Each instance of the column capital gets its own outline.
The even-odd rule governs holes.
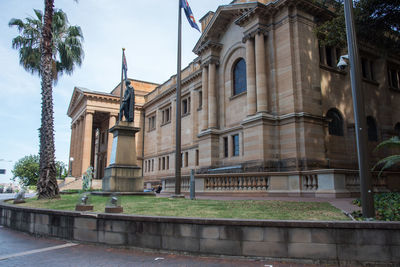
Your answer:
[[[201,61],[201,67],[208,67],[210,64],[214,64],[218,66],[220,62],[219,61],[219,57],[214,56],[210,56],[205,59]]]
[[[256,35],[261,34],[268,36],[268,31],[269,26],[261,24],[258,24],[256,25],[245,32],[244,31],[244,36],[242,40],[243,43],[246,43],[249,39],[253,39]]]
[[[90,114],[94,115],[95,111],[93,110],[86,110],[85,113],[85,115]]]

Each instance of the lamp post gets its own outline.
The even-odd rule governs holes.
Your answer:
[[[69,167],[69,176],[72,176],[72,164],[74,160],[74,158],[72,157],[70,157],[69,162],[70,162]]]
[[[360,185],[362,208],[363,218],[373,218],[375,214],[374,208],[372,187],[371,178],[371,174],[368,167],[369,163],[367,131],[364,100],[361,85],[360,62],[358,50],[353,15],[353,0],[344,0],[344,11],[345,17],[349,59],[351,84],[353,102],[357,150],[359,167]]]

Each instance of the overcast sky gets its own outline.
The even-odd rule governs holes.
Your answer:
[[[83,30],[85,56],[82,66],[76,69],[72,76],[63,75],[53,89],[54,106],[56,159],[68,163],[71,119],[66,115],[67,110],[74,87],[78,86],[109,93],[120,81],[121,69],[121,49],[125,47],[128,66],[128,77],[157,83],[162,83],[176,73],[177,28],[178,0],[149,1],[131,0],[81,0],[77,3],[72,0],[55,0],[55,7],[66,12],[71,25],[79,25]],[[6,175],[0,174],[0,183],[8,182],[12,175],[11,170],[17,160],[27,155],[39,153],[38,130],[40,126],[41,93],[40,79],[25,71],[19,64],[18,51],[11,48],[11,40],[18,35],[17,29],[7,27],[11,18],[25,18],[34,15],[33,9],[44,9],[44,0],[0,0],[0,6],[0,93],[1,97],[0,110],[1,129],[0,134],[0,169],[6,169]],[[197,56],[191,51],[201,34],[197,31],[191,28],[183,15],[182,69]],[[219,5],[229,4],[232,0],[188,0],[197,21],[210,10],[215,11]]]

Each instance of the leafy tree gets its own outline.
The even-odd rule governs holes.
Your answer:
[[[12,180],[14,181],[18,179],[21,185],[27,186],[36,185],[38,181],[39,175],[39,165],[40,167],[39,159],[39,155],[28,155],[18,160],[14,166],[13,171],[12,169],[13,176]],[[67,174],[66,163],[59,161],[55,162],[56,168],[57,177],[61,178],[65,178]]]
[[[37,18],[26,18],[25,22],[18,19],[11,19],[8,26],[16,26],[21,34],[13,39],[13,48],[20,50],[20,63],[27,70],[33,73],[37,73],[42,79],[42,103],[41,124],[39,136],[40,140],[40,153],[39,180],[37,184],[38,198],[54,198],[59,197],[59,190],[56,179],[55,153],[54,138],[54,127],[52,87],[53,83],[57,81],[58,75],[63,73],[72,74],[75,65],[81,65],[83,56],[83,52],[81,43],[83,39],[82,33],[80,27],[76,26],[70,26],[65,13],[60,10],[54,11],[54,0],[45,0],[44,17],[40,11],[35,10],[35,14]]]
[[[357,39],[373,44],[379,48],[384,49],[396,54],[400,53],[400,0],[356,0],[354,8],[354,16],[357,35]],[[335,15],[330,19],[320,24],[316,29],[316,33],[322,45],[344,47],[346,46],[346,33],[344,13],[343,0],[327,0],[323,3],[334,8]]]
[[[400,163],[400,155],[390,155],[378,161],[375,165],[372,170],[373,170],[379,166],[382,166],[380,170],[379,175],[380,176],[382,172],[386,169],[390,168]],[[398,136],[396,136],[382,142],[377,146],[376,150],[378,150],[384,147],[397,148],[395,147],[400,148],[400,140]]]

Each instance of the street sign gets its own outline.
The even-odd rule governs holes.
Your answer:
[[[0,169],[0,174],[6,174],[6,170],[4,169]]]

